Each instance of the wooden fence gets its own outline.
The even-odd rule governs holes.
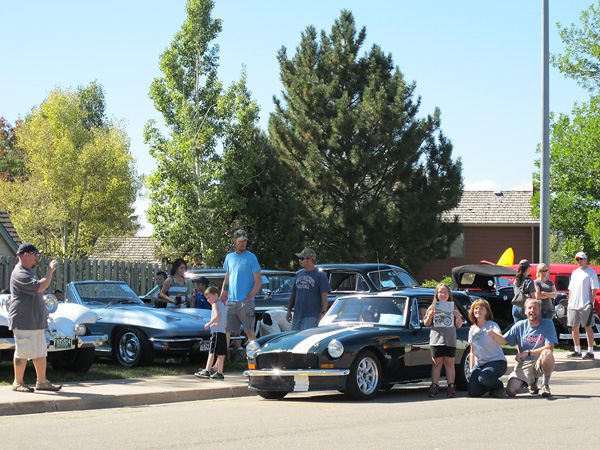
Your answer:
[[[155,276],[157,271],[164,271],[168,273],[166,264],[136,263],[121,261],[70,259],[58,259],[59,263],[57,267],[51,284],[47,292],[53,292],[57,288],[64,292],[67,285],[72,281],[99,280],[125,281],[137,295],[143,295],[155,286]],[[0,256],[0,289],[9,289],[11,272],[19,259],[15,256]],[[36,266],[38,277],[42,278],[47,271],[50,258],[40,257]]]

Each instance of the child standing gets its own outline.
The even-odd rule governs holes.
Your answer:
[[[428,309],[424,321],[424,327],[431,327],[430,336],[430,346],[433,364],[431,377],[432,381],[429,391],[429,397],[437,397],[439,390],[439,382],[442,366],[445,367],[447,382],[447,397],[455,397],[455,371],[454,360],[456,352],[456,328],[462,326],[463,320],[455,306],[453,307],[454,326],[439,326],[434,324],[435,308],[436,302],[450,302],[454,303],[450,289],[446,284],[439,284],[436,288],[434,298],[431,305]]]
[[[212,308],[211,317],[211,321],[205,325],[205,329],[210,327],[211,331],[210,347],[206,367],[204,370],[195,373],[195,376],[202,378],[210,378],[216,380],[224,380],[223,369],[225,356],[227,352],[226,325],[227,311],[225,305],[219,298],[220,292],[216,287],[212,286],[207,288],[204,294]],[[210,371],[215,359],[215,354],[217,361],[217,372],[211,375]]]

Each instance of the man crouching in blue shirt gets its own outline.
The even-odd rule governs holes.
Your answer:
[[[530,395],[537,395],[539,391],[537,383],[539,377],[543,377],[541,393],[542,397],[552,397],[549,385],[549,381],[555,365],[553,353],[554,346],[558,341],[555,328],[551,320],[541,318],[541,304],[539,300],[529,298],[525,304],[525,313],[528,319],[518,321],[503,337],[489,329],[488,333],[499,345],[506,345],[517,346],[519,352],[515,358],[517,365],[509,377],[507,385],[507,396],[514,396],[522,390],[524,384],[529,386]]]

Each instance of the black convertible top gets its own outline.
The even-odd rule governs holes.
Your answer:
[[[456,290],[467,287],[488,288],[487,280],[491,279],[498,276],[515,276],[517,271],[509,267],[496,265],[482,264],[470,264],[452,268],[452,276],[451,289]],[[464,274],[473,274],[474,276],[473,282],[469,284],[461,284],[461,281]]]

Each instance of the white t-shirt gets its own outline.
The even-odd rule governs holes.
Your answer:
[[[584,270],[577,268],[572,273],[568,289],[569,293],[568,308],[576,310],[583,310],[591,300],[591,290],[600,288],[596,272],[589,266]]]
[[[501,335],[500,327],[494,321],[489,321],[480,329],[476,324],[472,325],[469,331],[468,342],[472,345],[475,358],[474,363],[480,367],[492,361],[502,360],[507,361],[501,346],[486,332],[490,329]]]

